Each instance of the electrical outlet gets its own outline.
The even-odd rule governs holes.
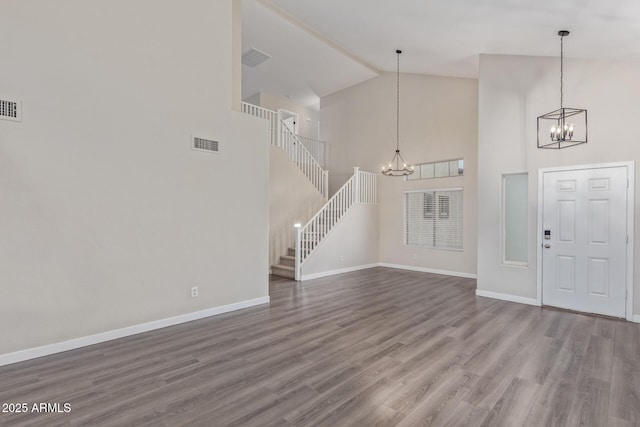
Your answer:
[[[193,298],[198,297],[198,293],[199,291],[197,286],[195,286],[191,288],[191,297]]]
[[[344,256],[341,255],[340,257],[340,261],[344,261]]]

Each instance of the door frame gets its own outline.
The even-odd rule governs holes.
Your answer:
[[[299,114],[296,112],[280,108],[278,108],[277,113],[279,119],[279,123],[280,125],[282,120],[283,121],[291,117],[295,117],[295,128],[292,132],[297,135],[299,130]],[[285,119],[284,116],[288,116]]]
[[[559,172],[590,169],[597,169],[619,167],[627,167],[627,177],[628,181],[627,194],[627,230],[628,240],[626,258],[626,320],[633,321],[634,315],[633,310],[634,300],[633,296],[634,252],[634,222],[635,202],[634,198],[635,192],[635,161],[628,161],[626,162],[620,162],[579,165],[545,168],[538,169],[538,183],[537,230],[537,301],[538,305],[542,306],[542,284],[543,234],[542,226],[543,222],[544,182],[544,174],[551,172]]]

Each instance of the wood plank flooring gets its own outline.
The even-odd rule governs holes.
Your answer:
[[[380,268],[373,269],[299,283],[272,276],[270,304],[143,334],[61,354],[0,368],[0,403],[70,403],[71,413],[0,413],[0,426],[110,425],[123,426],[471,426],[640,426],[640,324],[476,297],[474,280]]]

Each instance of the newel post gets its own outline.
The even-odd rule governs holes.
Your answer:
[[[302,228],[300,224],[296,224],[295,227],[296,234],[295,239],[295,261],[294,266],[295,270],[294,272],[296,281],[301,281],[301,248]]]
[[[278,147],[285,148],[284,146],[283,135],[283,127],[282,122],[279,111],[276,115],[275,123],[276,125],[276,144]]]
[[[271,145],[278,146],[279,146],[278,128],[277,121],[277,117],[275,112],[270,113],[271,137]]]
[[[324,170],[323,173],[323,192],[324,198],[328,200],[330,198],[328,197],[329,191],[329,187],[328,176],[329,172],[328,170]]]

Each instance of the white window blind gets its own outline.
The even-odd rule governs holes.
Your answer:
[[[405,193],[405,245],[422,246],[440,249],[457,250],[462,250],[462,230],[463,194],[462,189],[446,189],[448,190],[413,191]]]

